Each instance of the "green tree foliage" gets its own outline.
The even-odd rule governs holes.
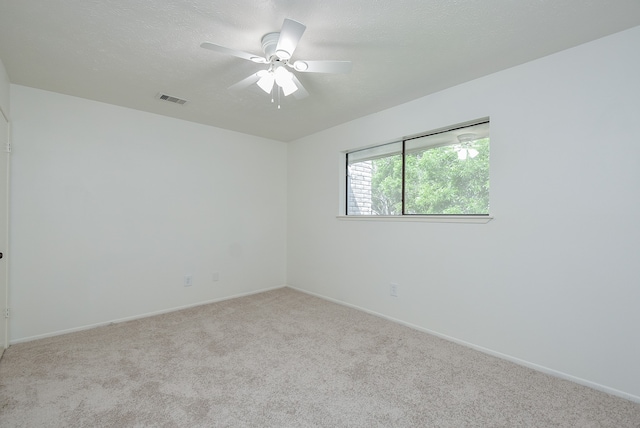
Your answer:
[[[473,148],[479,152],[476,156],[460,160],[454,146],[443,146],[406,154],[405,159],[406,176],[405,187],[405,214],[488,214],[489,204],[489,138],[474,142]],[[377,215],[402,215],[402,155],[395,155],[373,160],[372,195],[372,208]]]
[[[372,211],[378,215],[402,215],[402,155],[399,154],[374,160],[373,165],[372,188]]]

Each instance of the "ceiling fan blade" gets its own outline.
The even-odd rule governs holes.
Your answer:
[[[285,19],[282,27],[280,31],[280,34],[276,48],[276,55],[281,59],[289,59],[293,54],[301,37],[306,29],[306,26],[296,21],[288,19]]]
[[[257,55],[233,49],[228,48],[215,44],[208,42],[203,42],[200,46],[203,48],[216,52],[231,55],[240,58],[252,61],[258,63],[266,63],[266,59]]]
[[[350,73],[352,69],[352,63],[349,61],[297,61],[293,64],[295,70],[301,72],[321,73],[344,74]]]
[[[232,91],[233,92],[238,92],[248,87],[257,82],[261,77],[261,73],[257,72],[238,82],[228,88],[228,90]]]
[[[305,98],[309,96],[309,94],[307,91],[294,74],[292,77],[293,81],[296,85],[298,89],[292,94],[295,98],[299,100]]]

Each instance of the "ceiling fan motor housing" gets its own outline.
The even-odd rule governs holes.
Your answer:
[[[262,49],[266,57],[267,61],[269,61],[276,56],[276,49],[280,34],[279,32],[269,33],[262,37]]]

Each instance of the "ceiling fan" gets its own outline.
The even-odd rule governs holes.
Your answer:
[[[268,33],[262,37],[262,49],[265,56],[260,56],[238,50],[232,49],[208,42],[203,42],[200,47],[220,53],[227,54],[259,64],[263,64],[268,67],[251,75],[229,87],[230,91],[240,91],[255,83],[268,94],[272,94],[272,102],[274,89],[286,96],[292,94],[297,99],[306,98],[309,94],[300,82],[293,71],[305,73],[350,73],[353,64],[349,61],[316,61],[298,60],[293,63],[291,59],[299,41],[307,26],[290,19],[285,19],[280,32]]]
[[[460,144],[453,145],[453,149],[457,152],[457,156],[459,160],[465,160],[468,158],[475,158],[479,153],[479,151],[475,149],[473,143],[479,139],[479,136],[473,133],[466,133],[456,136]]]

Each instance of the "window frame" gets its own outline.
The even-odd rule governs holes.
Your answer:
[[[341,153],[341,195],[340,211],[336,218],[341,220],[360,221],[409,221],[445,223],[471,223],[482,224],[487,223],[493,219],[490,203],[488,213],[472,214],[420,214],[406,213],[405,199],[406,185],[405,181],[407,148],[405,144],[409,141],[484,124],[490,124],[490,118],[486,117],[410,136],[384,143],[356,149],[346,150]],[[401,144],[402,168],[401,197],[402,213],[397,215],[353,214],[348,214],[349,208],[349,193],[348,189],[349,177],[349,154],[397,143]],[[448,146],[456,143],[453,143],[440,146]],[[433,148],[440,147],[434,144]],[[491,170],[489,165],[489,175]]]

